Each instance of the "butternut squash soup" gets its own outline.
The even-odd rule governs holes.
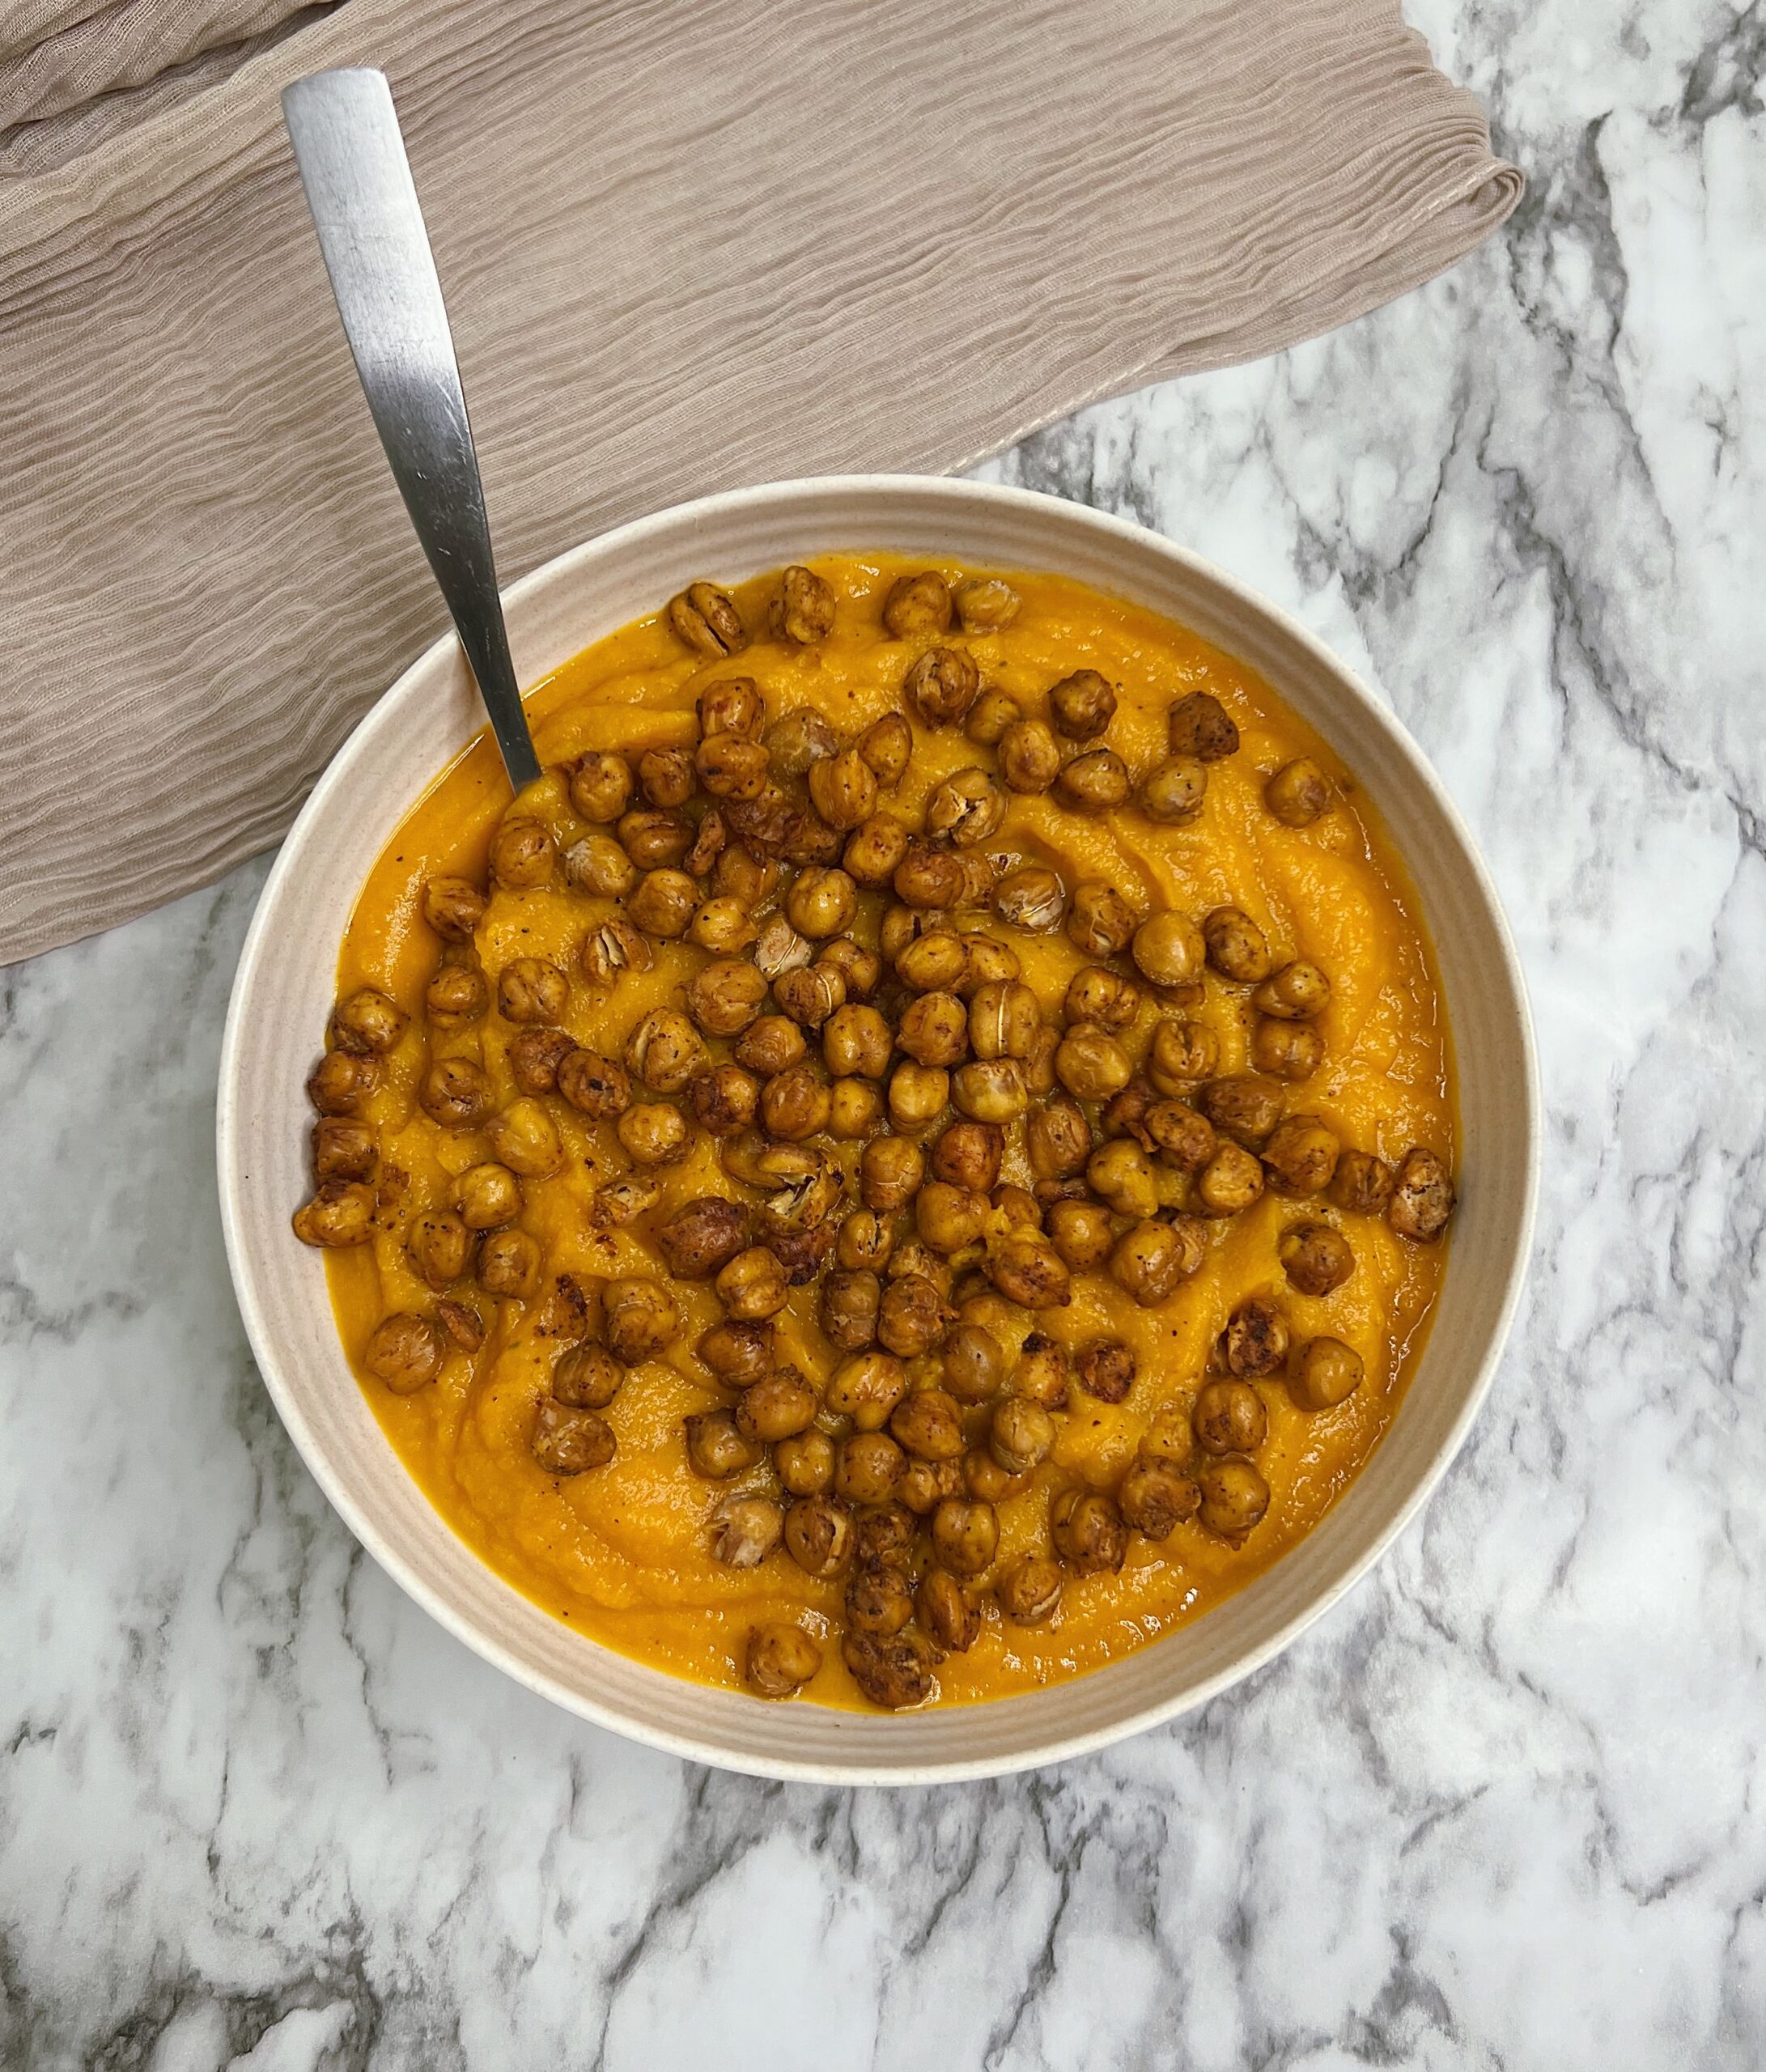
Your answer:
[[[1343,769],[1259,680],[1178,626],[1070,580],[840,555],[724,591],[703,582],[577,656],[528,700],[546,777],[512,803],[490,738],[480,737],[406,816],[361,893],[344,940],[327,1048],[310,1078],[316,1189],[293,1229],[324,1249],[341,1336],[391,1445],[452,1528],[516,1588],[595,1640],[683,1677],[838,1705],[976,1702],[1085,1673],[1195,1619],[1289,1549],[1330,1508],[1391,1420],[1439,1289],[1454,1187],[1448,1025],[1407,881]]]

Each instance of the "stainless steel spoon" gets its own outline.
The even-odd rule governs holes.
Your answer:
[[[541,774],[520,698],[499,596],[483,490],[444,299],[388,83],[378,70],[352,68],[322,71],[293,83],[282,94],[283,113],[335,297],[363,387],[404,502],[455,623],[516,792]]]

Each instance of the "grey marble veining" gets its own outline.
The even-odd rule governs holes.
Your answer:
[[[212,1089],[224,997],[262,866],[121,932],[0,975],[0,2065],[146,2068],[816,2067],[1754,2067],[1766,2057],[1766,1378],[1760,1276],[1766,1194],[1761,1030],[1766,1026],[1766,279],[1762,11],[1679,0],[1620,16],[1556,0],[1432,0],[1418,19],[1446,67],[1483,93],[1531,192],[1506,234],[1443,282],[1284,359],[1148,392],[1051,430],[989,471],[1130,514],[1207,552],[1297,612],[1387,697],[1445,774],[1499,879],[1533,987],[1551,1122],[1538,1251],[1526,1309],[1492,1401],[1444,1488],[1374,1576],[1282,1659],[1199,1714],[1094,1759],[997,1785],[890,1795],[783,1788],[698,1771],[604,1736],[518,1692],[433,1627],[361,1555],[301,1468],[257,1382],[226,1281],[211,1175]]]

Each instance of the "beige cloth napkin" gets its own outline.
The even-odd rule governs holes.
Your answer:
[[[1492,158],[1480,108],[1440,76],[1393,5],[1359,0],[350,0],[330,11],[255,0],[20,0],[0,31],[0,536],[6,682],[0,746],[0,962],[113,923],[207,881],[278,839],[348,728],[445,622],[358,393],[280,123],[281,86],[323,66],[373,62],[392,78],[456,330],[505,580],[618,520],[749,480],[849,469],[953,470],[1106,393],[1274,350],[1381,304],[1458,259],[1513,207],[1519,176]]]

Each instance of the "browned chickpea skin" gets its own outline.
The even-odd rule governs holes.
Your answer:
[[[1104,733],[1115,713],[1118,702],[1115,690],[1097,671],[1087,669],[1073,673],[1053,686],[1048,695],[1052,725],[1060,734],[1073,741],[1090,741]]]
[[[890,881],[895,895],[906,906],[922,911],[948,910],[955,907],[962,899],[967,882],[962,861],[953,852],[919,840],[911,840]]]
[[[789,1285],[783,1267],[774,1254],[762,1246],[754,1246],[733,1256],[716,1275],[715,1289],[732,1320],[745,1322],[763,1321],[776,1315],[788,1298]]]
[[[1194,1093],[1194,1082],[1208,1080],[1216,1071],[1219,1058],[1218,1036],[1211,1027],[1187,1018],[1162,1018],[1154,1029],[1148,1056],[1148,1074],[1156,1090],[1170,1099]]]
[[[1240,1075],[1208,1081],[1200,1090],[1197,1104],[1220,1133],[1248,1150],[1260,1150],[1282,1119],[1285,1099],[1280,1086],[1253,1075]]]
[[[885,628],[896,639],[929,637],[949,631],[953,621],[953,601],[950,588],[942,575],[929,571],[898,579],[886,594],[881,614]]]
[[[1041,1234],[1016,1233],[990,1241],[985,1268],[998,1290],[1008,1299],[1030,1310],[1065,1306],[1072,1299],[1071,1279],[1068,1266],[1053,1245]]]
[[[769,605],[768,627],[774,637],[800,647],[812,646],[824,639],[834,627],[836,605],[834,592],[826,580],[803,565],[792,564],[783,570],[779,587]]]
[[[1097,959],[1119,954],[1129,945],[1138,925],[1137,917],[1127,901],[1109,885],[1100,880],[1086,880],[1076,887],[1068,915],[1067,931],[1069,938],[1085,955]]]
[[[935,1556],[944,1569],[956,1575],[970,1577],[982,1574],[993,1564],[998,1548],[999,1531],[997,1514],[991,1502],[953,1496],[941,1501],[932,1516],[931,1534]]]
[[[1175,1464],[1163,1459],[1140,1459],[1130,1465],[1119,1486],[1116,1500],[1125,1525],[1157,1542],[1168,1539],[1177,1525],[1195,1517],[1202,1501],[1199,1485]]]
[[[1317,966],[1305,960],[1293,960],[1254,989],[1251,1004],[1263,1014],[1282,1021],[1302,1021],[1317,1019],[1328,1004],[1331,990],[1328,978]]]
[[[1037,996],[1021,979],[991,979],[978,986],[970,996],[968,1012],[968,1040],[975,1056],[984,1062],[1006,1058],[1021,1061],[1032,1054],[1042,1027]]]
[[[537,1287],[540,1261],[539,1246],[533,1238],[520,1230],[506,1229],[486,1234],[480,1245],[477,1263],[477,1277],[481,1286],[492,1295],[524,1301],[531,1298]]]
[[[1395,1178],[1391,1168],[1376,1156],[1352,1149],[1342,1152],[1325,1192],[1332,1205],[1347,1212],[1370,1216],[1384,1215],[1391,1198]]]
[[[1091,1340],[1080,1348],[1075,1363],[1075,1374],[1080,1387],[1095,1399],[1111,1404],[1124,1402],[1131,1391],[1137,1372],[1137,1361],[1132,1349],[1120,1339],[1106,1337]]]
[[[1322,1034],[1310,1023],[1259,1017],[1254,1028],[1250,1046],[1250,1063],[1257,1072],[1293,1083],[1302,1081],[1316,1072],[1324,1058]]]
[[[1081,811],[1104,811],[1119,806],[1127,797],[1131,783],[1127,766],[1122,758],[1110,749],[1097,749],[1077,755],[1063,766],[1054,787],[1063,803]]]
[[[1075,1101],[1060,1097],[1033,1110],[1026,1116],[1025,1130],[1027,1155],[1033,1174],[1042,1180],[1069,1178],[1082,1171],[1093,1144],[1091,1127]]]
[[[1127,1551],[1127,1528],[1114,1501],[1102,1492],[1071,1488],[1057,1495],[1050,1509],[1051,1534],[1059,1557],[1069,1567],[1081,1575],[1119,1571]]]
[[[726,1139],[749,1128],[754,1122],[760,1086],[754,1076],[734,1064],[724,1064],[696,1075],[687,1087],[688,1104],[698,1126],[715,1139]]]
[[[361,987],[339,1001],[331,1017],[331,1035],[337,1049],[359,1055],[384,1055],[395,1048],[410,1018],[383,993],[371,987]]]
[[[1070,1363],[1066,1349],[1056,1340],[1039,1331],[1032,1331],[1025,1338],[1009,1378],[1012,1393],[1050,1411],[1064,1408],[1068,1402]]]
[[[1192,1174],[1203,1170],[1217,1149],[1217,1138],[1212,1123],[1186,1103],[1172,1098],[1153,1102],[1145,1111],[1142,1126],[1161,1159],[1182,1173]]]
[[[758,737],[765,724],[766,705],[754,679],[736,677],[715,681],[701,692],[697,701],[697,715],[702,739],[727,733],[752,739]]]
[[[703,879],[710,877],[728,843],[728,829],[722,809],[715,805],[707,809],[699,817],[692,846],[683,860],[682,867],[690,876]]]
[[[532,1456],[545,1471],[555,1476],[571,1476],[606,1465],[617,1454],[617,1437],[606,1420],[594,1410],[575,1409],[549,1398],[542,1399],[537,1408],[531,1441]]]
[[[866,1144],[860,1157],[860,1186],[861,1201],[871,1211],[885,1214],[901,1208],[913,1197],[923,1182],[926,1168],[925,1155],[918,1144],[899,1137],[885,1136]]]
[[[983,1323],[963,1322],[947,1332],[939,1352],[939,1369],[945,1391],[956,1401],[970,1405],[990,1401],[1000,1392],[1006,1374],[1006,1359],[998,1336]]]
[[[901,1050],[920,1065],[950,1066],[961,1061],[968,1054],[968,1017],[962,1002],[953,994],[935,991],[921,995],[912,1002],[902,1014],[895,1040]]]
[[[585,936],[579,960],[583,974],[599,989],[613,988],[627,972],[640,975],[652,968],[653,955],[648,940],[623,915],[612,915],[596,925]]]
[[[828,1274],[821,1282],[819,1300],[820,1322],[824,1333],[838,1350],[860,1352],[875,1342],[882,1285],[877,1273],[868,1269],[842,1269]]]
[[[558,1091],[558,1068],[577,1047],[574,1039],[561,1030],[541,1026],[522,1027],[509,1043],[506,1055],[512,1076],[521,1093],[535,1097]]]
[[[908,1388],[906,1372],[899,1357],[868,1345],[855,1350],[838,1362],[829,1378],[825,1394],[826,1408],[833,1415],[850,1418],[860,1432],[881,1431]]]
[[[894,960],[897,975],[903,983],[920,994],[953,994],[966,974],[968,957],[964,938],[949,928],[932,928],[907,941]]]
[[[817,966],[836,972],[845,982],[847,1000],[859,1002],[868,1001],[883,978],[883,960],[877,951],[847,934],[820,946],[816,959]]]
[[[1335,1135],[1318,1116],[1301,1115],[1288,1116],[1278,1124],[1264,1144],[1261,1155],[1269,1191],[1286,1198],[1298,1199],[1318,1194],[1327,1186],[1335,1170],[1341,1148]]]
[[[909,1455],[935,1462],[954,1461],[962,1455],[965,1445],[960,1406],[953,1397],[937,1388],[923,1388],[903,1396],[892,1412],[888,1423],[890,1433]]]
[[[758,1622],[749,1633],[745,1658],[745,1675],[750,1688],[762,1697],[775,1700],[789,1699],[815,1677],[821,1666],[821,1650],[813,1639],[798,1625],[782,1620]]]
[[[1021,709],[1016,700],[1004,692],[995,689],[984,691],[977,698],[964,724],[966,737],[982,746],[996,747],[1012,725],[1021,717]]]
[[[686,1016],[677,1009],[656,1008],[645,1016],[627,1038],[623,1059],[627,1070],[652,1091],[664,1093],[679,1093],[707,1061],[703,1041]]]
[[[833,1250],[835,1233],[833,1225],[823,1223],[814,1226],[770,1229],[762,1241],[783,1266],[789,1284],[794,1288],[808,1285],[817,1278]]]
[[[1187,985],[1200,975],[1206,956],[1201,931],[1184,915],[1169,911],[1152,917],[1137,929],[1131,944],[1131,956],[1142,976],[1156,987],[1168,988]]]
[[[763,737],[775,770],[787,780],[805,779],[814,763],[834,754],[840,746],[838,736],[818,711],[804,707],[784,715],[767,728]]]
[[[856,742],[857,749],[881,785],[893,788],[906,770],[912,754],[912,732],[906,719],[898,713],[889,713],[880,718],[864,730]]]
[[[1267,1482],[1254,1465],[1247,1460],[1231,1456],[1204,1463],[1196,1477],[1202,1497],[1198,1515],[1204,1527],[1216,1535],[1235,1542],[1242,1539],[1259,1522],[1267,1510],[1271,1494]]]
[[[1033,1554],[1021,1556],[1005,1570],[995,1587],[1002,1612],[1017,1624],[1037,1625],[1046,1623],[1059,1607],[1062,1580],[1056,1564],[1045,1556]]]
[[[899,1359],[915,1358],[929,1351],[944,1337],[949,1314],[937,1286],[929,1277],[911,1272],[890,1280],[882,1293],[877,1332],[882,1346]]]
[[[310,1103],[320,1115],[326,1116],[356,1116],[383,1083],[383,1068],[377,1057],[334,1049],[324,1055],[306,1081],[306,1092]]]
[[[617,828],[618,839],[635,866],[641,871],[681,865],[693,847],[695,832],[691,821],[677,812],[637,809],[622,816]]]
[[[395,1312],[384,1318],[371,1334],[363,1356],[363,1365],[393,1393],[410,1395],[433,1380],[440,1370],[443,1357],[442,1339],[433,1324],[410,1312]]]
[[[964,1455],[962,1463],[962,1488],[972,1500],[997,1505],[1023,1493],[1029,1486],[1029,1476],[1009,1475],[985,1450],[972,1449]]]
[[[1301,1294],[1315,1297],[1328,1295],[1349,1279],[1354,1270],[1354,1255],[1345,1238],[1327,1225],[1307,1222],[1288,1227],[1278,1240],[1277,1255],[1289,1282]]]
[[[732,1037],[750,1027],[758,1017],[768,990],[766,979],[750,962],[741,958],[718,958],[702,967],[686,989],[686,1010],[697,1027],[711,1036]]]
[[[819,1579],[830,1579],[844,1572],[851,1560],[854,1535],[851,1513],[826,1493],[834,1474],[834,1448],[824,1435],[816,1434],[828,1453],[828,1483],[823,1489],[799,1493],[785,1510],[783,1535],[787,1552],[804,1572]]]
[[[762,743],[737,734],[727,732],[711,735],[701,741],[692,757],[689,769],[710,796],[721,800],[750,801],[762,797],[771,777],[771,759],[768,748]]]
[[[578,840],[563,854],[562,868],[567,883],[579,890],[599,897],[622,899],[637,881],[638,870],[623,847],[611,836],[593,833]]]
[[[524,1097],[515,1100],[488,1123],[488,1133],[495,1157],[521,1177],[544,1178],[556,1171],[563,1161],[563,1149],[556,1125],[539,1100]]]
[[[688,873],[673,868],[660,868],[645,873],[631,894],[626,904],[631,920],[647,934],[661,940],[677,940],[687,933],[699,906],[698,884]]]
[[[979,672],[973,658],[962,651],[945,647],[932,647],[911,666],[903,680],[903,696],[928,727],[933,728],[962,721],[979,691]]]
[[[734,1047],[737,1063],[762,1080],[769,1079],[802,1061],[808,1051],[802,1030],[783,1015],[766,1015],[757,1019],[742,1035]]]
[[[724,1386],[732,1388],[746,1388],[778,1365],[775,1326],[768,1319],[726,1319],[703,1334],[696,1347],[701,1360]]]
[[[1233,1142],[1220,1142],[1213,1156],[1194,1178],[1197,1206],[1202,1213],[1215,1216],[1229,1216],[1250,1208],[1262,1196],[1265,1185],[1262,1167],[1255,1156]]]
[[[509,889],[529,889],[546,884],[550,880],[556,860],[555,840],[544,824],[531,818],[513,813],[502,820],[490,843],[490,872],[498,884]]]
[[[454,1344],[469,1353],[478,1352],[484,1341],[484,1327],[478,1310],[469,1303],[444,1298],[436,1303],[436,1318]]]
[[[912,1580],[892,1567],[860,1567],[849,1577],[844,1602],[845,1622],[852,1635],[886,1640],[898,1635],[911,1619],[914,1608]]]
[[[895,1711],[918,1706],[932,1696],[936,1688],[928,1646],[917,1636],[906,1633],[886,1639],[849,1632],[842,1641],[842,1658],[861,1694],[872,1704]]]
[[[1180,1284],[1199,1272],[1205,1256],[1205,1248],[1195,1219],[1156,1217],[1137,1221],[1118,1239],[1110,1255],[1111,1277],[1140,1306],[1149,1307],[1169,1300]]]
[[[606,1283],[604,1295],[606,1345],[615,1358],[630,1366],[658,1357],[679,1333],[679,1311],[673,1299],[659,1281],[647,1275],[612,1279]]]
[[[838,1007],[823,1025],[821,1036],[823,1060],[830,1073],[881,1081],[887,1073],[894,1043],[887,1022],[877,1008],[861,1004],[848,1004]]]
[[[823,1496],[833,1488],[836,1450],[831,1437],[819,1429],[813,1429],[778,1442],[772,1449],[772,1463],[783,1490],[797,1497]],[[789,1514],[787,1510],[787,1532],[789,1539]]]
[[[1267,1415],[1262,1398],[1249,1381],[1233,1378],[1208,1382],[1199,1391],[1192,1408],[1191,1420],[1196,1442],[1204,1452],[1216,1456],[1250,1453],[1263,1444],[1267,1435]]]
[[[950,1074],[945,1068],[923,1065],[911,1061],[898,1065],[888,1081],[888,1106],[890,1122],[899,1130],[910,1131],[928,1127],[944,1113],[951,1098]]]
[[[1412,1147],[1406,1154],[1394,1179],[1386,1217],[1395,1233],[1415,1242],[1427,1242],[1438,1238],[1454,1212],[1456,1197],[1451,1176],[1444,1161],[1435,1153],[1423,1147]]]
[[[1225,758],[1237,752],[1240,736],[1236,724],[1218,700],[1210,694],[1200,691],[1190,693],[1174,703],[1168,715],[1168,744],[1172,754],[1208,762]]]
[[[291,1223],[295,1235],[306,1245],[325,1249],[346,1249],[368,1243],[374,1235],[377,1195],[374,1187],[363,1182],[334,1178],[321,1180],[312,1199],[295,1213]]]
[[[1264,787],[1265,805],[1273,817],[1287,826],[1298,829],[1313,824],[1331,804],[1331,787],[1322,768],[1311,758],[1301,757],[1287,763],[1269,777]]]
[[[831,1095],[827,1085],[808,1063],[793,1066],[766,1082],[760,1093],[759,1113],[762,1126],[771,1136],[799,1143],[826,1130],[831,1115]]]
[[[870,1208],[859,1208],[848,1214],[839,1226],[836,1254],[843,1270],[880,1272],[888,1263],[895,1244],[893,1223]]]
[[[733,957],[754,942],[760,931],[749,909],[739,901],[727,896],[715,896],[699,906],[690,923],[688,933],[691,940],[717,957]]]
[[[527,1025],[556,1024],[568,1004],[569,986],[565,972],[550,961],[534,957],[520,957],[505,965],[497,977],[498,1010],[508,1022]]]
[[[495,1096],[487,1073],[475,1062],[462,1057],[439,1059],[431,1064],[418,1085],[418,1101],[426,1116],[442,1127],[461,1130],[474,1128],[488,1117],[495,1107]]]
[[[999,1402],[993,1412],[990,1424],[989,1450],[996,1463],[1008,1473],[1015,1476],[1029,1473],[1050,1455],[1056,1436],[1055,1422],[1046,1407],[1029,1398],[1015,1393]]]
[[[734,1412],[739,1431],[747,1438],[770,1444],[805,1433],[813,1422],[818,1405],[815,1392],[796,1368],[785,1368],[761,1380],[744,1393]]]
[[[316,1178],[321,1182],[333,1179],[352,1182],[367,1180],[373,1174],[379,1155],[377,1135],[370,1126],[349,1118],[327,1116],[316,1121],[312,1132],[312,1160]]]
[[[1066,911],[1066,894],[1059,877],[1052,870],[1042,866],[1025,865],[1009,872],[994,890],[993,909],[1004,922],[1033,932],[1050,933],[1060,928]]]
[[[1083,1199],[1059,1199],[1050,1204],[1044,1215],[1048,1238],[1059,1257],[1073,1271],[1084,1271],[1101,1266],[1110,1255],[1114,1240],[1110,1215],[1101,1204]]]
[[[620,1064],[588,1049],[573,1046],[559,1062],[554,1075],[555,1089],[573,1109],[592,1120],[617,1119],[628,1110],[632,1098],[630,1076]]]
[[[602,1346],[584,1343],[562,1349],[553,1365],[550,1385],[553,1395],[558,1401],[575,1408],[604,1409],[613,1402],[626,1382],[626,1369]]]
[[[679,747],[657,747],[642,752],[636,768],[639,788],[650,806],[667,811],[684,805],[694,794],[697,779],[692,752]]]
[[[931,1180],[923,1187],[915,1200],[915,1227],[921,1242],[940,1256],[949,1256],[978,1242],[990,1220],[987,1197],[939,1180]]]
[[[840,1141],[863,1141],[876,1133],[883,1121],[883,1099],[881,1088],[875,1082],[854,1076],[836,1079],[830,1088],[830,1114],[827,1127],[830,1134]]]
[[[1287,1380],[1290,1395],[1298,1406],[1312,1412],[1333,1408],[1346,1400],[1362,1382],[1365,1368],[1360,1355],[1342,1341],[1326,1335],[1313,1339],[1301,1350]]]
[[[1137,803],[1148,818],[1161,825],[1179,826],[1194,822],[1201,813],[1206,794],[1208,778],[1207,765],[1197,759],[1174,756],[1156,766],[1142,779],[1136,793]]]
[[[684,1204],[656,1233],[656,1241],[672,1273],[681,1279],[708,1279],[748,1245],[749,1219],[741,1205],[720,1197],[700,1195]]]
[[[848,748],[820,759],[809,767],[808,779],[811,801],[817,814],[828,827],[841,832],[856,829],[874,813],[878,784],[876,775],[857,748]]]
[[[482,1017],[488,1010],[490,1000],[489,984],[481,967],[455,952],[441,962],[426,987],[424,1007],[433,1024],[444,1028],[456,1027]]]
[[[522,1201],[518,1180],[510,1169],[495,1161],[485,1161],[468,1169],[455,1179],[453,1192],[455,1205],[469,1228],[480,1231],[493,1229],[513,1221],[521,1212]]]
[[[972,634],[1000,631],[1015,622],[1023,607],[1021,596],[1010,584],[998,578],[969,578],[957,584],[954,593],[955,609],[963,630]]]
[[[1071,1025],[1059,1042],[1054,1059],[1056,1076],[1069,1093],[1081,1100],[1106,1099],[1127,1085],[1132,1075],[1132,1065],[1126,1051],[1116,1039],[1096,1024],[1081,1022]]]
[[[470,943],[488,905],[483,893],[469,881],[461,877],[443,874],[426,880],[422,900],[423,917],[433,931],[449,942]]]
[[[1202,929],[1208,963],[1225,977],[1237,983],[1257,984],[1268,977],[1272,964],[1266,938],[1259,925],[1242,910],[1229,906],[1213,909],[1204,919]]]
[[[752,911],[769,898],[776,890],[781,873],[776,861],[758,856],[739,842],[725,847],[717,858],[712,877],[715,894],[737,900]]]
[[[836,868],[812,867],[800,871],[787,894],[785,911],[792,926],[804,937],[817,940],[838,935],[851,924],[855,906],[855,881],[844,870]]]
[[[908,1460],[896,1489],[896,1500],[917,1517],[928,1517],[947,1497],[960,1494],[964,1486],[961,1462],[954,1460],[936,1463],[915,1458]]]
[[[572,808],[581,818],[597,826],[611,825],[629,810],[636,786],[631,768],[623,758],[610,753],[591,751],[581,756],[568,768],[568,783]]]
[[[1159,1197],[1151,1161],[1138,1144],[1127,1138],[1115,1138],[1097,1148],[1088,1161],[1085,1178],[1093,1193],[1117,1214],[1133,1217],[1150,1217],[1158,1208]]]
[[[735,603],[728,593],[709,582],[696,581],[670,601],[667,611],[669,624],[678,638],[692,651],[713,657],[721,657],[742,651],[749,642]]]
[[[972,1119],[996,1125],[1006,1125],[1024,1115],[1028,1106],[1028,1090],[1020,1063],[1013,1058],[969,1062],[957,1068],[951,1077],[951,1101],[962,1114]]]
[[[980,1614],[970,1602],[959,1580],[944,1569],[933,1567],[921,1581],[915,1594],[915,1608],[921,1627],[939,1648],[947,1652],[964,1652],[979,1637],[981,1625]]]
[[[1255,1296],[1246,1299],[1233,1310],[1221,1338],[1221,1355],[1230,1374],[1243,1381],[1263,1378],[1280,1371],[1286,1359],[1290,1341],[1289,1327],[1280,1309],[1267,1297]]]
[[[861,1504],[880,1504],[889,1499],[899,1481],[906,1464],[901,1448],[885,1432],[874,1430],[859,1432],[838,1443],[834,1490],[843,1502]]]
[[[873,813],[857,825],[848,836],[842,853],[843,867],[850,881],[873,889],[888,884],[906,855],[909,844],[908,831],[901,822],[888,814]]]
[[[968,1192],[985,1194],[997,1183],[1004,1152],[1004,1133],[995,1126],[960,1119],[948,1125],[932,1147],[930,1167],[936,1180]]]
[[[987,771],[972,766],[956,772],[937,784],[927,803],[924,825],[928,835],[949,839],[959,848],[973,848],[987,841],[997,831],[1005,815],[1005,796],[997,780]]]
[[[743,1569],[757,1567],[778,1547],[783,1533],[783,1514],[782,1507],[771,1499],[758,1496],[737,1496],[726,1499],[712,1515],[711,1549],[715,1559],[728,1566]]]

